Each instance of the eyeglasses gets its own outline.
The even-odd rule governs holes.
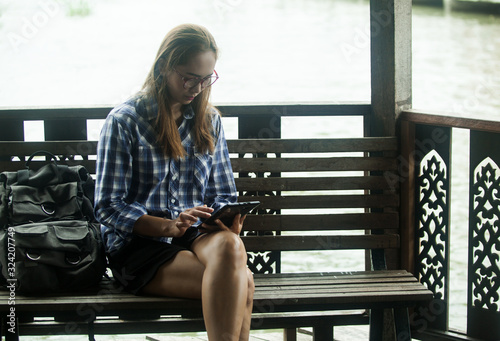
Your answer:
[[[184,83],[183,85],[185,89],[196,87],[199,84],[201,84],[201,88],[202,90],[206,88],[211,86],[219,77],[216,71],[214,69],[214,74],[206,77],[204,78],[194,77],[196,78],[189,78],[182,76],[176,69],[172,69],[180,76]]]

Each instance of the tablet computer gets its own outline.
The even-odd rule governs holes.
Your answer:
[[[232,224],[235,216],[239,213],[243,216],[249,213],[261,203],[258,201],[251,201],[247,202],[228,203],[212,213],[211,217],[201,221],[209,225],[216,225],[215,220],[220,219],[226,226],[230,227]]]

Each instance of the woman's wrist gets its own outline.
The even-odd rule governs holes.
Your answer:
[[[133,230],[134,233],[150,237],[171,237],[175,236],[174,229],[176,220],[172,220],[160,217],[156,217],[148,215],[143,215],[138,219],[134,225]]]
[[[162,236],[167,237],[177,237],[176,233],[178,230],[176,226],[178,219],[173,219],[162,218],[162,229],[161,227],[162,232]]]

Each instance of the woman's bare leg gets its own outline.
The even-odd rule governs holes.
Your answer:
[[[253,301],[253,277],[249,276],[246,264],[247,256],[243,243],[237,234],[229,231],[221,231],[205,234],[196,239],[192,246],[193,251],[205,267],[202,285],[202,298],[204,318],[209,340],[238,341],[246,341],[249,337],[251,310]]]
[[[171,260],[162,265],[159,269],[156,275],[143,289],[143,293],[161,296],[177,297],[201,299],[201,289],[204,267],[193,252],[187,250],[178,252],[176,256]]]
[[[238,236],[231,232],[215,232],[200,237],[193,243],[193,248],[198,255],[190,251],[181,251],[173,259],[161,266],[153,280],[142,289],[144,293],[163,296],[192,298],[197,299],[202,298],[203,309],[207,331],[210,340],[220,340],[227,341],[232,340],[245,341],[249,338],[254,287],[253,276],[246,266],[246,252],[242,243]],[[208,272],[204,264],[209,265]]]
[[[253,296],[255,287],[254,284],[253,275],[251,271],[247,268],[248,289],[248,293],[245,311],[245,314],[240,334],[240,337],[239,341],[248,341],[250,334],[251,320],[251,316],[253,307]]]

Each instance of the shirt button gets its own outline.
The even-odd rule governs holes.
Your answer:
[[[171,203],[175,203],[177,201],[175,199],[171,199]]]

